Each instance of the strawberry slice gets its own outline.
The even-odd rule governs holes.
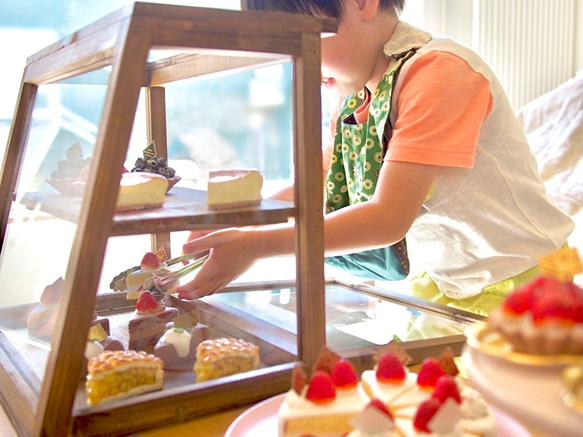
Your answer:
[[[432,397],[437,399],[443,404],[447,398],[452,398],[459,404],[461,404],[461,396],[458,389],[457,385],[453,377],[449,375],[446,375],[439,377],[436,383],[434,392],[432,393]]]
[[[387,353],[380,357],[377,366],[375,374],[378,381],[385,383],[390,383],[397,384],[401,383],[405,380],[406,374],[405,368],[397,355],[392,353]]]
[[[159,304],[150,291],[145,290],[141,293],[136,304],[136,310],[140,313],[151,313],[156,311],[160,308]]]
[[[336,397],[335,385],[330,375],[324,371],[316,371],[312,375],[306,396],[307,399],[317,404],[326,404],[332,402]]]
[[[358,377],[354,368],[349,361],[344,359],[340,359],[334,366],[333,370],[331,375],[336,387],[342,390],[351,389],[356,387],[358,383]]]
[[[413,424],[415,429],[420,432],[429,433],[433,432],[428,428],[428,424],[432,417],[434,416],[441,406],[441,402],[435,398],[429,398],[421,403],[415,415]]]
[[[142,270],[156,270],[159,266],[159,262],[157,256],[152,252],[147,252],[144,256],[141,262],[141,266]]]
[[[386,415],[392,420],[394,421],[393,415],[391,413],[383,402],[377,398],[373,398],[366,407],[367,408],[376,408],[380,411]]]
[[[445,374],[444,370],[441,367],[438,360],[435,358],[431,357],[424,360],[419,371],[417,379],[417,385],[421,388],[428,389],[434,388],[438,379]]]

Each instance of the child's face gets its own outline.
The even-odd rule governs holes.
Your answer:
[[[325,86],[331,89],[341,96],[349,95],[358,91],[373,80],[379,69],[386,68],[378,64],[386,62],[383,53],[372,41],[373,37],[370,33],[370,28],[364,20],[355,2],[345,2],[345,9],[338,26],[337,34],[322,39],[322,81]]]

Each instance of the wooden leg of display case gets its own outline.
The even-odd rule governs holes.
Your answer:
[[[4,408],[6,414],[10,419],[15,429],[21,434],[31,435],[33,431],[33,418],[35,414],[35,408],[38,399],[41,383],[27,361],[14,347],[9,339],[0,331],[0,382],[1,386],[0,395],[0,402]]]
[[[112,61],[112,71],[108,86],[93,159],[93,168],[83,201],[76,234],[71,253],[59,313],[56,323],[38,407],[37,435],[68,435],[72,425],[72,408],[78,386],[87,334],[95,306],[96,297],[107,240],[111,232],[114,210],[123,166],[126,156],[141,86],[145,79],[145,66],[149,49],[150,21],[133,19],[120,26],[119,39]]]
[[[12,201],[15,200],[15,196],[16,186],[22,163],[30,129],[30,124],[38,87],[28,83],[22,83],[19,96],[18,103],[10,131],[9,138],[3,162],[0,185],[0,206],[1,210],[0,221],[0,249],[4,247],[4,240]]]
[[[324,256],[323,201],[323,178],[321,148],[321,105],[320,36],[312,34],[304,34],[302,44],[302,56],[297,58],[294,64],[295,71],[294,94],[294,134],[296,143],[295,152],[295,199],[297,212],[296,225],[297,311],[298,358],[311,368],[321,348],[326,343],[325,334]]]
[[[167,145],[166,111],[165,96],[165,87],[147,87],[145,90],[146,112],[147,136],[148,143],[155,141],[158,156],[168,158]],[[163,246],[169,258],[172,258],[170,236],[170,232],[162,232],[164,233],[152,234],[151,239],[151,246],[153,251],[156,251],[159,247]]]

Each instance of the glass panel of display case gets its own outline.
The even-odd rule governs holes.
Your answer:
[[[21,169],[10,210],[3,242],[0,263],[0,337],[4,355],[2,361],[23,377],[19,388],[33,411],[36,407],[51,349],[51,341],[58,330],[59,316],[63,309],[65,284],[71,251],[78,228],[77,222],[84,195],[82,176],[90,163],[106,88],[92,86],[93,78],[81,75],[76,83],[58,83],[39,86],[33,107],[27,144],[23,155]],[[56,204],[60,214],[52,215]],[[90,101],[90,107],[83,104]]]
[[[404,342],[460,335],[468,325],[483,318],[478,316],[439,305],[434,305],[397,294],[391,294],[370,286],[329,281],[326,286],[326,326],[327,346],[338,352],[387,344],[391,341]],[[260,317],[262,321],[256,324],[265,327],[266,332],[281,332],[282,337],[297,335],[297,315],[295,289],[294,283],[281,283],[237,285],[228,288],[226,292],[218,293],[206,299],[201,305],[220,308],[222,314],[236,313],[249,320]],[[295,354],[295,342],[291,340],[289,352]],[[221,323],[218,318],[214,323]]]

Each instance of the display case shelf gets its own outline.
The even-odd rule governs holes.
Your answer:
[[[110,236],[135,235],[149,233],[169,232],[200,228],[205,229],[229,226],[244,226],[287,222],[295,213],[293,203],[268,199],[263,199],[260,206],[213,211],[208,209],[206,202],[206,192],[182,187],[174,187],[167,195],[163,208],[114,214]],[[74,223],[78,222],[81,210],[82,196],[78,195],[71,195],[36,193],[25,193],[21,201],[27,208],[41,211]]]

